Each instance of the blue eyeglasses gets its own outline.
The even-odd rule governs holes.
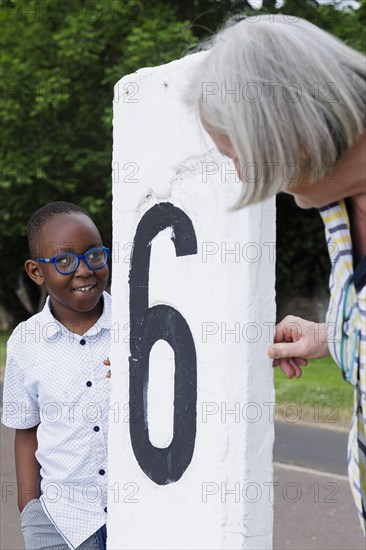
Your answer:
[[[106,264],[108,260],[110,249],[103,247],[96,247],[90,249],[80,256],[71,252],[67,252],[57,255],[52,258],[36,258],[34,261],[44,263],[53,263],[54,266],[57,272],[63,275],[68,275],[76,271],[82,259],[88,267],[92,270],[102,269]]]

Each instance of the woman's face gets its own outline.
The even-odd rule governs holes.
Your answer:
[[[334,189],[327,184],[327,176],[320,180],[314,183],[310,183],[310,174],[305,173],[300,178],[298,182],[288,191],[286,193],[293,195],[295,202],[299,207],[304,209],[315,208],[319,208],[335,201],[333,197]]]
[[[344,152],[342,156],[328,173],[323,178],[311,184],[312,178],[311,172],[303,172],[296,183],[286,192],[294,196],[294,199],[298,206],[304,209],[313,208],[320,208],[329,204],[361,193],[365,193],[364,175],[365,171],[365,150],[366,136],[365,134],[350,148]],[[215,130],[202,121],[203,126],[214,142],[220,152],[233,160],[239,179],[242,181],[239,158],[229,138]],[[304,156],[304,162],[307,156]]]
[[[218,150],[224,155],[232,159],[234,163],[237,174],[241,181],[241,175],[239,159],[229,138],[208,126],[203,120],[202,122],[203,126],[214,142]]]
[[[289,193],[293,195],[297,204],[303,208],[322,207],[349,197],[355,197],[359,195],[365,195],[366,191],[365,177],[366,163],[366,134],[362,134],[350,148],[346,150],[324,177],[314,183],[311,183],[311,174],[304,172],[296,183],[291,189]]]

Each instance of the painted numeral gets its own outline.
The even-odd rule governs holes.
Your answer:
[[[195,345],[189,326],[183,316],[173,307],[161,304],[149,308],[149,271],[152,239],[165,229],[172,226],[172,239],[178,257],[197,253],[197,240],[191,220],[182,210],[167,202],[155,205],[145,213],[138,225],[135,236],[130,267],[130,325],[136,327],[135,338],[130,338],[130,407],[133,407],[133,422],[130,422],[130,434],[132,447],[136,458],[141,468],[148,477],[159,485],[165,485],[179,480],[191,462],[194,449],[196,433],[197,382],[197,365]],[[149,438],[147,411],[147,394],[149,378],[149,358],[152,347],[159,340],[165,340],[174,351],[175,363],[174,388],[174,413],[173,436],[171,443],[165,448],[154,447]]]

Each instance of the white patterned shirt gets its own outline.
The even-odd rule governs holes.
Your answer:
[[[97,323],[82,336],[73,333],[55,319],[51,312],[49,297],[43,310],[15,328],[8,342],[4,389],[2,423],[9,427],[19,429],[27,429],[38,425],[37,435],[38,445],[36,457],[41,467],[41,502],[45,511],[63,537],[69,548],[74,549],[106,523],[107,489],[107,444],[109,401],[109,379],[105,377],[108,369],[103,362],[110,354],[111,312],[111,296],[103,292],[104,305],[103,312]]]

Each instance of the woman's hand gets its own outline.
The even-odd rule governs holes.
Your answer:
[[[329,355],[329,350],[327,340],[327,328],[325,323],[317,323],[305,320],[299,317],[291,316],[286,316],[275,328],[274,343],[268,349],[268,354],[273,360],[273,367],[279,366],[288,378],[298,377],[302,377],[302,367],[306,366],[309,359],[317,359]]]
[[[111,364],[109,358],[108,358],[104,360],[103,363],[106,366],[110,366]],[[110,368],[107,372],[106,377],[109,378],[111,377],[111,372]]]

